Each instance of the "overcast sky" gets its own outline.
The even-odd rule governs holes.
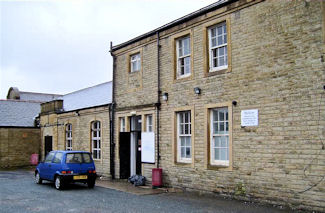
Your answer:
[[[129,40],[210,4],[218,0],[35,0],[31,1],[23,0],[0,0],[0,99],[5,99],[9,88],[15,86],[21,91],[39,92],[46,93],[63,94],[112,80],[112,60],[109,53],[110,41],[115,45]]]

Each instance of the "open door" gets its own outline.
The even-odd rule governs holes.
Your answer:
[[[45,136],[45,156],[43,157],[46,157],[48,153],[52,151],[52,136]]]
[[[120,165],[120,179],[126,179],[130,177],[130,133],[128,132],[120,132],[119,143],[119,147]]]

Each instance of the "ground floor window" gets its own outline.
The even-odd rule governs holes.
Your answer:
[[[91,140],[92,146],[92,153],[93,159],[101,159],[101,123],[98,121],[93,121],[91,125],[91,130],[92,142]]]
[[[223,165],[228,166],[229,164],[229,121],[228,108],[226,107],[222,107],[224,108],[219,108],[211,109],[210,116],[211,129],[210,134],[210,152],[211,154],[210,159],[210,163],[213,165]]]
[[[192,153],[191,124],[191,111],[184,111],[182,112],[177,112],[177,161],[179,162],[190,163],[192,158]]]
[[[66,150],[72,150],[72,124],[67,124],[66,127]]]

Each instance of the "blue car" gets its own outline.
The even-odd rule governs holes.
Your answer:
[[[73,182],[78,182],[87,183],[89,188],[93,188],[95,184],[96,178],[97,176],[94,162],[89,152],[81,151],[51,151],[45,158],[44,162],[40,162],[35,171],[35,182],[40,185],[44,179],[55,183],[55,188],[59,190],[63,188],[65,184]]]

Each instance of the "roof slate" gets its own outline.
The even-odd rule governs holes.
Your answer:
[[[80,90],[67,94],[62,97],[63,101],[63,105],[64,111],[70,111],[80,109],[109,104],[112,102],[112,82],[107,82],[98,85]]]
[[[0,100],[0,126],[5,126],[26,127],[34,127],[34,118],[37,117],[40,111],[40,103],[36,102],[19,101],[15,100]]]

